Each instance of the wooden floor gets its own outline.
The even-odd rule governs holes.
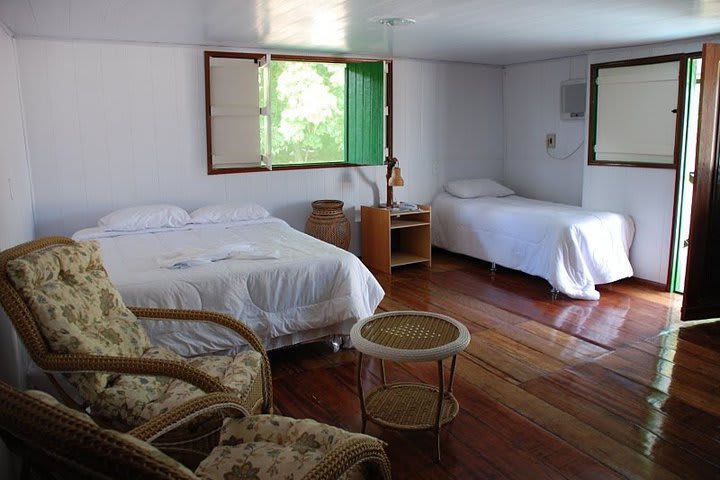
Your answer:
[[[598,302],[550,298],[548,284],[541,279],[501,268],[493,277],[486,263],[436,250],[432,268],[408,267],[396,270],[392,276],[376,275],[387,294],[378,311],[408,309],[441,312],[464,322],[473,339],[458,361],[454,392],[461,406],[457,418],[442,430],[442,464],[433,463],[433,436],[427,432],[395,432],[370,424],[367,432],[386,441],[395,479],[542,479],[569,478],[596,479],[720,479],[720,323],[680,327],[679,314],[680,296],[661,292],[631,279],[600,287],[601,298]],[[360,409],[355,386],[355,351],[332,353],[327,345],[319,344],[272,352],[275,400],[282,413],[295,417],[309,417],[354,431],[360,431]],[[389,364],[388,375],[391,380],[437,382],[435,364]],[[371,361],[364,374],[365,385],[379,384],[379,364]]]

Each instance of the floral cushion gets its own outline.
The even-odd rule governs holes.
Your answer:
[[[120,442],[130,443],[137,449],[156,460],[166,465],[172,469],[178,472],[178,477],[183,473],[186,477],[195,478],[195,474],[183,465],[165,454],[150,444],[127,434],[106,429],[105,432],[112,436],[117,437]],[[90,416],[78,411],[65,406],[59,402],[53,397],[45,392],[34,390],[27,390],[26,394],[51,406],[52,407],[65,412],[90,425],[97,426]]]
[[[195,472],[200,478],[209,479],[223,478],[228,480],[239,479],[255,479],[280,478],[301,479],[322,460],[325,455],[345,440],[358,436],[370,438],[362,434],[353,433],[308,419],[300,420],[274,415],[256,415],[240,419],[229,418],[225,420],[220,436],[220,443],[198,467]],[[362,469],[357,465],[343,475],[343,479],[363,479]]]
[[[53,246],[7,262],[7,273],[36,318],[42,334],[53,352],[114,356],[139,356],[150,346],[146,334],[135,316],[124,304],[119,293],[111,282],[103,266],[99,245],[95,242],[79,242],[74,244]],[[79,373],[69,375],[69,380],[86,400],[93,401],[106,386],[112,375],[100,373]]]
[[[121,375],[112,381],[108,388],[101,392],[91,407],[92,413],[106,419],[113,424],[136,426],[152,418],[203,394],[202,390],[181,380],[162,377],[131,375]],[[255,381],[261,378],[262,355],[254,350],[242,352],[234,356],[211,356],[196,357],[188,360],[162,347],[151,347],[143,353],[142,358],[148,358],[181,361],[201,370],[218,379],[241,399],[246,399]]]

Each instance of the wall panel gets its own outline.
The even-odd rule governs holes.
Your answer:
[[[676,174],[675,170],[639,168],[624,168],[584,165],[582,206],[591,209],[615,210],[632,216],[636,224],[636,237],[631,250],[631,261],[637,277],[664,284],[667,280],[671,243]],[[690,41],[604,51],[590,52],[587,65],[598,63],[687,52],[697,52],[701,50],[702,41]],[[587,158],[587,146],[584,157]]]
[[[32,191],[26,151],[22,109],[18,76],[17,61],[15,53],[14,40],[5,33],[0,23],[0,64],[4,66],[0,70],[0,144],[0,226],[0,249],[4,249],[32,238],[33,231]]]
[[[582,178],[585,159],[581,143],[585,141],[585,122],[581,120],[566,120],[561,117],[560,100],[560,82],[571,79],[586,78],[586,60],[583,56],[509,66],[505,68],[503,90],[506,145],[504,174],[507,185],[521,195],[537,199],[575,205],[580,205],[582,197]],[[556,148],[549,151],[553,156],[562,158],[570,154],[579,146],[577,151],[565,159],[553,158],[545,149],[545,136],[550,133],[556,133]]]
[[[4,26],[0,23],[0,104],[0,249],[4,249],[31,239],[33,235],[33,223],[32,192],[26,152],[22,108],[14,41],[5,32]],[[24,387],[24,355],[14,330],[4,311],[0,310],[0,380],[20,388]],[[0,441],[0,478],[16,478],[19,472],[4,444]]]
[[[562,120],[560,116],[559,90],[561,81],[576,78],[589,78],[589,64],[701,50],[701,41],[693,41],[593,52],[589,55],[507,66],[505,70],[503,87],[506,145],[504,173],[507,184],[523,196],[583,206],[590,209],[614,211],[630,215],[636,223],[636,236],[629,256],[637,277],[664,284],[666,280],[670,246],[675,185],[675,171],[640,168],[623,168],[587,165],[587,121]],[[567,160],[556,160],[547,155],[544,145],[545,133],[557,133],[557,146],[553,152],[556,156],[564,156],[584,141],[582,147]]]
[[[25,39],[17,41],[21,80],[26,101],[30,160],[36,189],[37,234],[67,234],[94,224],[98,217],[116,208],[155,202],[172,202],[190,210],[211,203],[231,201],[260,203],[298,229],[303,229],[313,199],[338,198],[346,203],[346,212],[355,218],[360,205],[385,201],[384,167],[372,167],[207,176],[206,171],[202,48],[188,47]],[[394,62],[395,156],[399,157],[408,186],[396,190],[401,200],[429,202],[447,179],[470,175],[500,177],[502,173],[503,133],[497,119],[502,118],[502,77],[500,68],[454,63],[399,60]],[[359,251],[357,224],[352,249]]]

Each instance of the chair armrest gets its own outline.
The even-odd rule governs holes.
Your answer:
[[[174,378],[190,383],[207,393],[218,392],[226,393],[230,390],[219,381],[203,371],[185,363],[171,360],[130,357],[116,357],[81,354],[53,354],[48,355],[38,363],[38,367],[44,370],[63,372],[101,372],[146,375],[162,376]]]
[[[241,322],[229,315],[222,313],[198,310],[171,309],[140,307],[128,307],[138,318],[156,320],[166,320],[197,321],[217,324],[230,330],[245,339],[252,348],[261,354],[263,360],[262,375],[264,405],[263,413],[271,413],[273,404],[272,397],[271,372],[269,359],[266,351],[260,339],[251,329]]]
[[[211,393],[188,401],[181,405],[153,418],[140,426],[127,432],[135,437],[150,443],[161,436],[197,417],[221,410],[233,410],[236,417],[245,417],[250,415],[246,408],[242,405],[236,396],[224,393]]]
[[[310,470],[303,479],[308,480],[329,480],[339,478],[355,465],[361,463],[366,463],[368,468],[374,469],[368,478],[378,478],[390,480],[391,476],[391,470],[390,463],[381,441],[373,438],[361,437],[355,437],[346,440],[329,451],[323,458],[320,463]]]
[[[140,307],[132,306],[128,307],[138,318],[156,320],[174,320],[189,321],[213,323],[225,327],[245,339],[252,348],[259,352],[265,351],[260,339],[251,329],[241,322],[229,315],[215,312],[198,310],[171,309]]]

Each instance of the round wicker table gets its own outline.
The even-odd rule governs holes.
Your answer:
[[[364,434],[368,419],[381,426],[401,430],[433,430],[436,437],[436,460],[440,462],[440,428],[457,416],[459,408],[458,403],[452,393],[457,354],[466,348],[470,340],[469,332],[463,324],[447,316],[428,312],[408,311],[381,313],[364,319],[354,325],[350,333],[351,339],[358,352],[357,382],[362,414],[362,430]],[[423,383],[387,383],[384,360],[400,362],[416,362],[437,361],[439,383],[437,387]],[[362,368],[363,354],[380,359],[382,384],[364,395],[362,381]],[[446,389],[442,360],[452,357],[449,379]]]

